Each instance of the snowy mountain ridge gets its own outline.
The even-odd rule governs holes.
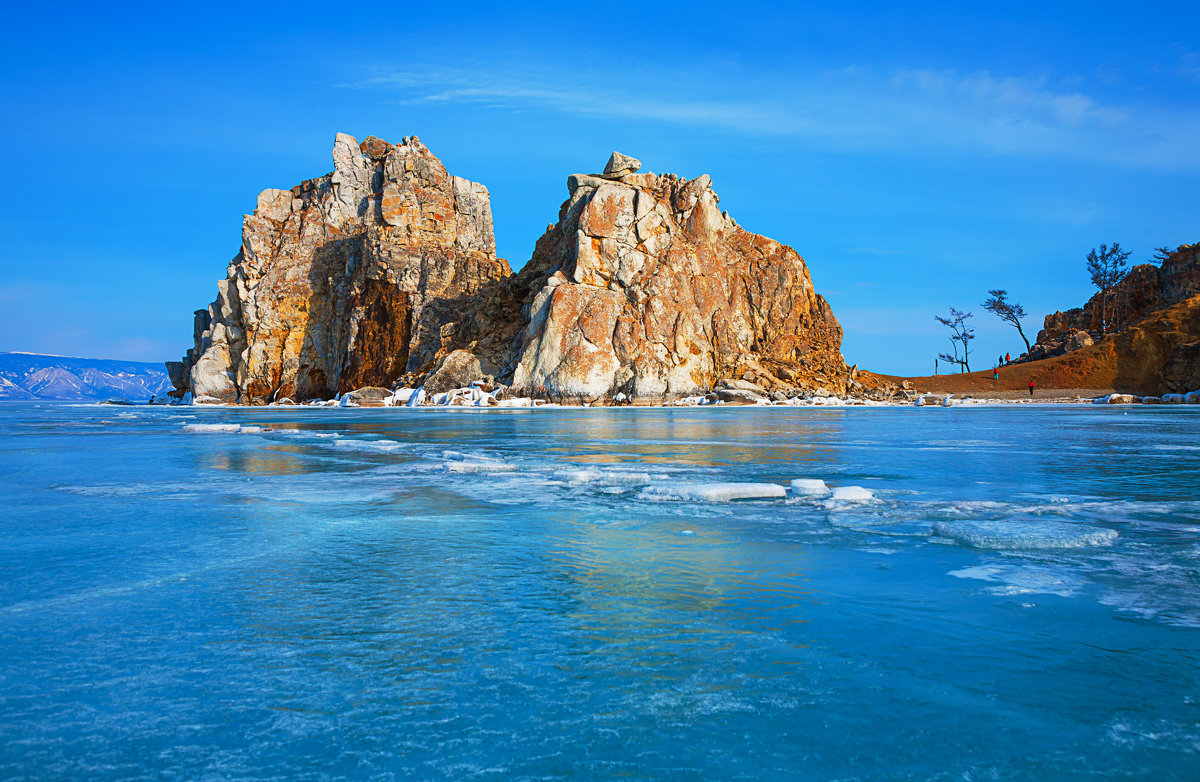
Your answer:
[[[172,387],[163,366],[155,363],[59,356],[20,352],[0,352],[0,400],[104,400],[115,397],[142,402],[154,395],[164,395]]]

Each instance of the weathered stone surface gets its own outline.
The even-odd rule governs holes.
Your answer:
[[[715,392],[718,400],[726,404],[745,405],[764,403],[769,400],[765,397],[751,391],[745,390],[722,388]]]
[[[453,175],[413,135],[394,145],[372,137],[362,143],[339,133],[334,142],[334,172],[285,190],[263,191],[254,214],[244,218],[241,252],[232,260],[214,303],[196,314],[192,348],[183,362],[180,388],[221,401],[261,404],[284,398],[306,401],[369,386],[422,385],[430,397],[485,377],[512,385],[511,394],[563,401],[642,404],[706,393],[722,377],[741,385],[724,388],[757,398],[816,387],[844,393],[851,374],[840,353],[841,329],[824,299],[815,293],[806,264],[793,249],[745,230],[720,210],[708,175],[689,179],[639,172],[639,161],[614,154],[604,176],[571,175],[570,196],[518,275],[496,256],[488,189]]]
[[[387,400],[391,398],[393,392],[389,389],[380,387],[363,387],[350,392],[345,395],[345,399],[350,403],[363,407],[382,407],[387,405]]]
[[[637,172],[641,168],[642,162],[636,158],[614,151],[610,157],[602,173],[606,176],[621,176]]]
[[[1200,389],[1200,340],[1176,343],[1166,355],[1162,370],[1162,388],[1175,393],[1188,393],[1192,389]],[[1187,336],[1200,336],[1194,333]]]
[[[1080,330],[1070,334],[1066,337],[1064,345],[1066,351],[1069,352],[1094,344],[1094,340],[1088,332]]]
[[[231,263],[212,306],[197,313],[193,348],[184,360],[188,390],[226,402],[265,403],[284,396],[301,400],[330,397],[363,386],[389,386],[404,373],[427,368],[453,340],[456,322],[471,311],[465,302],[479,290],[512,274],[506,262],[496,257],[488,190],[481,185],[451,175],[414,135],[396,146],[371,137],[361,145],[352,137],[338,133],[333,148],[335,171],[289,190],[268,190],[260,194],[255,214],[244,217],[241,250]]]
[[[1200,294],[1200,244],[1181,245],[1157,267],[1152,264],[1142,264],[1132,267],[1121,281],[1111,290],[1107,305],[1111,331],[1114,324],[1118,330],[1134,325],[1153,313]],[[1098,292],[1082,307],[1053,313],[1047,316],[1036,342],[1044,348],[1038,358],[1078,349],[1085,345],[1067,346],[1063,340],[1072,333],[1082,331],[1101,337],[1104,298]]]
[[[370,135],[360,143],[359,147],[362,154],[375,160],[381,160],[385,158],[387,154],[391,149],[393,145],[386,141]]]
[[[426,394],[430,396],[466,386],[483,377],[480,361],[476,356],[468,351],[460,349],[449,353],[441,359],[436,367],[425,380],[424,387]]]
[[[174,388],[170,395],[177,398],[182,397],[190,388],[190,382],[187,369],[182,362],[170,361],[164,363],[167,371],[169,380]]]
[[[764,388],[757,384],[744,380],[726,378],[719,381],[716,386],[717,389],[727,389],[747,391],[761,395],[767,392]]]
[[[767,390],[822,385],[843,391],[850,373],[840,353],[841,329],[824,299],[815,293],[806,264],[794,250],[770,239],[747,232],[721,211],[707,174],[687,182],[673,175],[627,174],[619,182],[578,175],[569,178],[570,196],[560,209],[559,219],[539,241],[514,290],[525,287],[524,322],[509,360],[514,393],[568,401],[606,402],[621,397],[642,404],[704,393],[720,378],[750,375],[773,384]]]

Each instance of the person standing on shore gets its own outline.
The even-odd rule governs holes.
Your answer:
[[[1034,396],[1035,382],[1032,378],[1028,385],[1030,396],[1032,397]]]
[[[998,381],[999,377],[998,370],[999,366],[998,366],[994,368],[994,374],[993,379],[994,381]]]

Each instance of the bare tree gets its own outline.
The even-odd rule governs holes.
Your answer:
[[[966,325],[966,320],[973,317],[972,313],[965,313],[950,306],[950,316],[935,316],[935,320],[952,330],[952,334],[949,338],[952,344],[953,354],[939,354],[939,358],[948,363],[959,365],[963,372],[970,372],[969,363],[970,343],[975,337],[974,330]],[[961,359],[959,355],[960,346],[962,351]]]
[[[1114,242],[1110,249],[1106,244],[1101,244],[1098,249],[1092,249],[1087,258],[1087,267],[1091,280],[1101,294],[1101,319],[1102,331],[1108,332],[1108,304],[1112,288],[1123,278],[1130,252],[1121,250],[1119,243]]]
[[[989,296],[982,306],[988,311],[1015,327],[1026,345],[1028,354],[1031,350],[1031,346],[1023,331],[1020,319],[1028,315],[1021,304],[1007,301],[1007,291],[1002,289],[989,290]]]
[[[1154,255],[1151,262],[1160,266],[1175,252],[1170,248],[1165,246],[1154,248]]]

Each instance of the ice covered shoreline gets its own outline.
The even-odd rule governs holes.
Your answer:
[[[1040,406],[1087,405],[1200,404],[1200,392],[1162,397],[1141,397],[1112,393],[1101,395],[1052,395],[1052,391],[1028,398],[1009,398],[932,393],[924,393],[913,399],[882,400],[858,397],[821,396],[795,397],[785,400],[727,401],[699,395],[653,404],[615,400],[611,403],[588,403],[555,402],[533,397],[499,398],[494,393],[472,386],[428,396],[420,389],[402,388],[389,395],[357,400],[352,392],[330,400],[313,400],[299,403],[289,400],[263,405],[230,404],[204,400],[183,403],[202,407],[259,409],[266,408],[384,408],[443,409],[447,408],[498,409],[524,408],[529,409],[594,408],[617,409],[705,408],[857,408]]]

